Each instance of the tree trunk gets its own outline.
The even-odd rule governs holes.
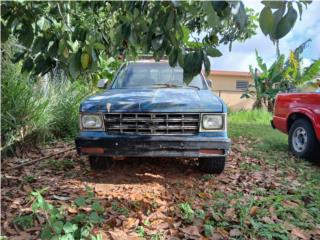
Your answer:
[[[268,100],[267,107],[268,112],[273,112],[274,106],[274,101],[272,100]]]

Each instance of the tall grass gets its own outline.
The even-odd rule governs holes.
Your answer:
[[[9,60],[3,59],[2,63],[1,90],[1,150],[4,154],[8,150],[13,150],[15,146],[43,143],[54,138],[71,138],[75,136],[77,132],[78,124],[79,104],[85,97],[92,93],[92,89],[83,83],[66,81],[62,82],[38,81],[21,73],[21,64],[14,64]]]
[[[228,118],[229,123],[249,123],[260,124],[269,125],[272,118],[272,114],[271,113],[264,110],[247,110],[249,111],[241,110],[243,111],[233,112],[229,113]]]

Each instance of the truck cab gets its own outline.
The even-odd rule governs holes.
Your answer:
[[[221,173],[224,168],[226,159],[230,146],[230,140],[227,134],[227,108],[223,101],[212,93],[204,76],[200,74],[194,77],[188,84],[183,81],[183,70],[179,67],[170,67],[167,61],[154,62],[150,60],[124,63],[117,72],[115,77],[104,92],[88,98],[80,104],[80,132],[75,141],[78,153],[89,156],[90,165],[92,169],[105,169],[113,159],[136,157],[142,158],[151,157],[186,158],[198,158],[201,171],[211,173]]]

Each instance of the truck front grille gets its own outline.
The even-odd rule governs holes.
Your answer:
[[[199,133],[199,127],[200,113],[107,113],[105,116],[105,127],[106,131],[110,134],[121,134],[154,135],[167,135],[180,134],[191,135]]]

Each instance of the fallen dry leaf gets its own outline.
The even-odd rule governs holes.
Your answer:
[[[295,229],[292,229],[291,234],[292,235],[301,239],[306,240],[310,239],[310,235],[309,237],[304,231],[303,233],[303,230],[297,228],[293,228]]]
[[[255,216],[257,213],[259,209],[257,206],[254,206],[250,209],[250,213],[249,211],[250,216]]]
[[[139,240],[139,237],[137,236],[132,236],[130,233],[130,235],[125,232],[125,231],[117,229],[112,230],[114,231],[108,231],[108,232],[113,240]]]
[[[199,231],[199,228],[196,226],[191,226],[184,228],[180,228],[181,231],[189,236],[196,237],[201,237],[201,235]]]
[[[239,229],[232,229],[232,231],[231,229],[229,233],[230,237],[234,237],[241,236],[242,235]]]
[[[130,229],[137,226],[139,223],[139,219],[133,218],[127,218],[123,223],[123,227],[126,229]]]

